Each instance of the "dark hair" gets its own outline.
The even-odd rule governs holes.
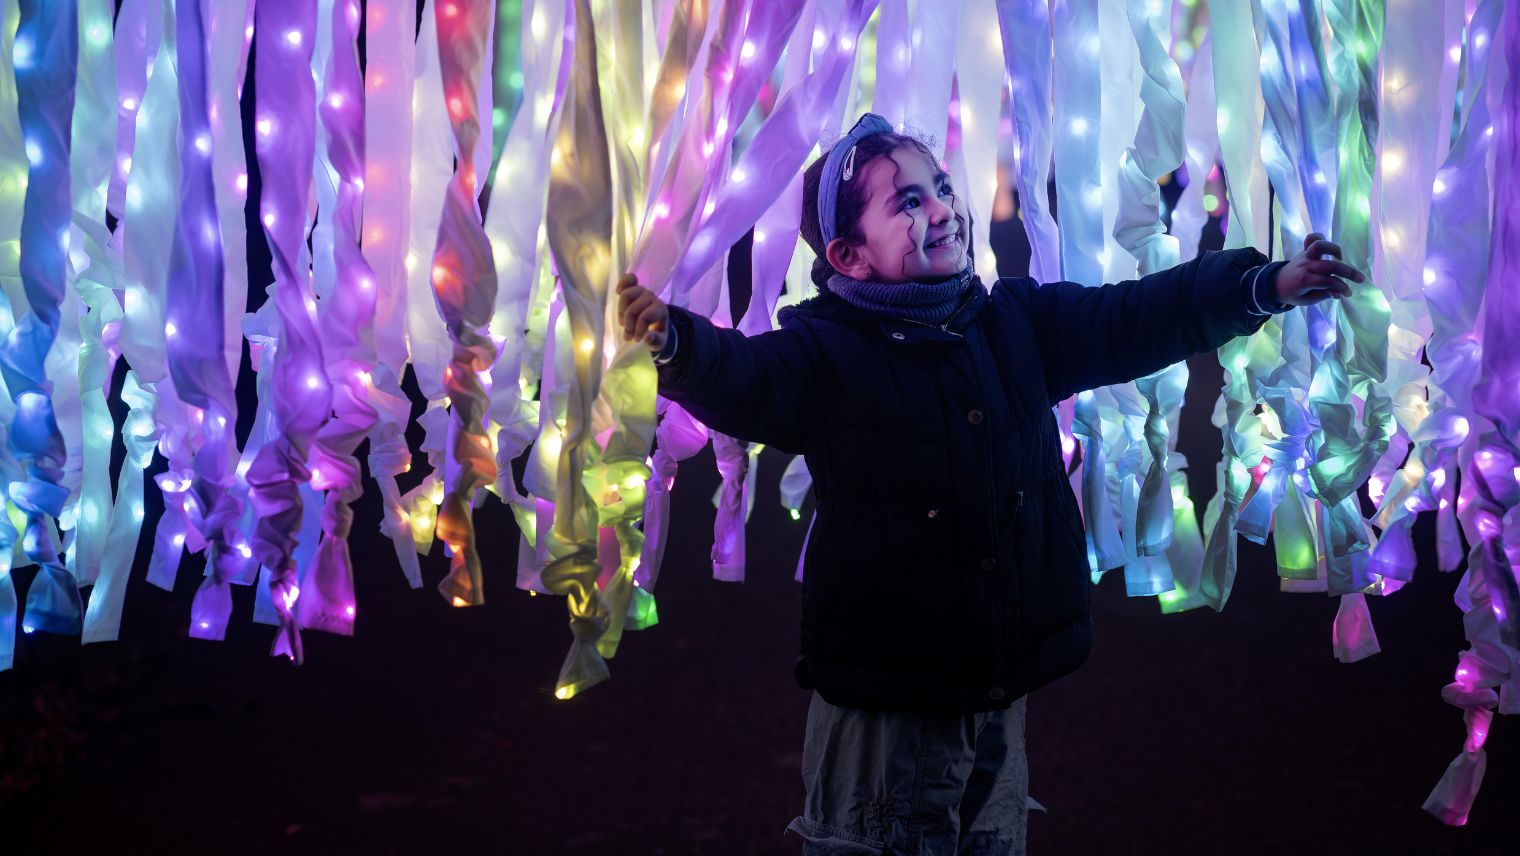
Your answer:
[[[819,186],[828,151],[824,153],[805,169],[800,235],[817,256],[812,269],[812,280],[821,289],[825,289],[828,278],[836,273],[827,260],[819,222],[818,205]],[[913,148],[920,152],[938,169],[939,165],[928,144],[917,137],[899,133],[882,133],[867,137],[857,144],[854,159],[854,176],[859,177],[867,165],[876,160],[888,157],[901,148]],[[835,234],[855,243],[864,243],[864,237],[858,230],[858,221],[867,201],[863,181],[854,180],[841,183],[837,195]]]

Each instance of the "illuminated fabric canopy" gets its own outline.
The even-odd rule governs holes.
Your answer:
[[[567,699],[604,679],[624,633],[651,625],[677,466],[712,441],[721,476],[712,557],[716,578],[741,581],[758,446],[712,432],[657,394],[648,350],[623,341],[609,315],[610,285],[626,270],[676,304],[752,335],[773,328],[777,309],[808,297],[811,256],[797,238],[803,166],[866,109],[930,137],[970,204],[981,271],[995,271],[987,226],[1016,193],[1034,278],[1097,285],[1171,267],[1196,255],[1205,222],[1221,217],[1226,243],[1291,256],[1311,230],[1329,235],[1371,280],[1347,300],[1291,311],[1221,349],[1219,490],[1198,518],[1173,437],[1187,379],[1185,364],[1059,404],[1063,452],[1084,509],[1093,574],[1120,567],[1130,596],[1155,596],[1163,613],[1226,604],[1236,570],[1236,536],[1274,545],[1282,589],[1339,597],[1332,650],[1347,663],[1378,652],[1367,598],[1394,595],[1416,571],[1411,526],[1418,513],[1435,513],[1440,571],[1466,567],[1457,597],[1469,642],[1442,697],[1465,712],[1469,739],[1425,805],[1447,823],[1463,823],[1482,778],[1493,712],[1520,713],[1520,511],[1520,82],[1520,11],[1495,0],[1321,0],[649,0],[427,0],[295,0],[122,0],[3,0],[0,59],[0,471],[7,485],[0,543],[0,669],[12,666],[17,630],[115,640],[144,513],[145,472],[156,451],[166,462],[146,579],[169,589],[188,555],[205,574],[186,620],[192,637],[223,639],[237,586],[255,589],[254,620],[275,626],[273,652],[301,661],[303,630],[352,634],[358,612],[348,545],[364,444],[399,567],[414,588],[436,541],[451,563],[437,590],[454,606],[481,605],[495,579],[475,547],[475,515],[511,513],[522,532],[515,588],[567,597],[573,639],[555,693]],[[738,318],[730,308],[727,254],[748,233],[753,290]],[[263,239],[274,280],[249,313],[249,242]],[[780,499],[800,521],[809,477],[800,458],[788,466]],[[407,447],[409,368],[425,400],[420,448]],[[116,363],[126,361],[120,426],[107,405]],[[238,376],[256,409],[238,434]],[[37,566],[23,599],[9,571]],[[126,456],[112,485],[111,449],[119,438]],[[1187,181],[1171,207],[1162,187]]]

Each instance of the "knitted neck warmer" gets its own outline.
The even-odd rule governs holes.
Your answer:
[[[828,290],[857,308],[876,314],[939,326],[944,324],[960,305],[974,274],[972,266],[968,263],[967,267],[958,275],[942,282],[930,284],[915,282],[892,284],[858,280],[836,273],[828,279]]]

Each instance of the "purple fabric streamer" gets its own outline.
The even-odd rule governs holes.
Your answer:
[[[853,69],[854,45],[877,0],[848,0],[837,20],[824,22],[819,29],[829,46],[814,67],[813,75],[782,99],[757,133],[724,184],[704,192],[698,199],[714,199],[714,211],[695,229],[672,274],[668,292],[675,303],[702,310],[701,302],[717,307],[715,299],[694,294],[693,287],[733,243],[737,241],[786,188],[784,184],[759,179],[763,176],[790,175],[798,171],[817,142],[818,133]],[[682,152],[690,158],[702,154],[700,136],[688,135],[688,144],[696,147]],[[637,258],[634,267],[636,273],[643,272]],[[647,274],[640,277],[641,281],[654,281]]]
[[[182,0],[175,6],[181,143],[180,149],[181,189],[167,288],[166,349],[170,373],[180,400],[196,409],[193,420],[200,433],[188,503],[191,522],[208,545],[207,574],[192,603],[190,633],[193,638],[223,639],[231,607],[230,580],[241,577],[247,559],[229,546],[238,539],[236,525],[242,503],[231,491],[230,461],[235,454],[236,400],[224,357],[223,294],[223,262],[211,156],[211,132],[207,112],[204,0]]]
[[[161,3],[151,0],[123,0],[117,16],[113,38],[118,103],[117,162],[108,185],[107,202],[108,211],[119,220],[124,214],[125,194],[135,139],[137,114],[146,88],[149,67],[157,51],[162,29]],[[118,229],[114,234],[119,242],[121,233]]]
[[[1012,117],[1014,162],[1023,225],[1031,247],[1029,274],[1039,282],[1060,280],[1059,239],[1056,224],[1050,213],[1046,189],[1049,179],[1053,142],[1051,134],[1052,108],[1051,98],[1052,48],[1048,4],[1043,0],[998,0],[998,9]]]
[[[34,631],[75,634],[82,630],[83,607],[76,581],[60,560],[52,526],[70,493],[61,483],[66,452],[54,415],[44,363],[58,331],[61,305],[66,295],[67,263],[61,237],[67,237],[71,214],[69,158],[77,56],[75,4],[22,0],[13,56],[20,124],[29,163],[20,241],[20,274],[30,308],[0,345],[0,369],[18,408],[9,430],[12,453],[24,469],[26,480],[10,484],[10,497],[28,518],[21,539],[23,551],[39,568],[26,597],[23,626]]]
[[[1473,409],[1492,420],[1511,448],[1520,447],[1520,173],[1515,164],[1520,157],[1520,79],[1520,9],[1509,6],[1504,19],[1504,51],[1510,75],[1491,130],[1495,138],[1493,220],[1483,326],[1483,371],[1473,393]]]
[[[342,0],[332,5],[331,41],[320,113],[325,130],[327,155],[339,179],[336,206],[329,216],[333,229],[332,250],[336,281],[330,297],[322,302],[321,324],[328,379],[332,385],[334,417],[320,429],[311,462],[313,488],[327,491],[321,518],[323,537],[297,605],[300,626],[351,636],[356,612],[348,537],[354,517],[349,505],[363,493],[359,462],[354,452],[377,422],[377,412],[369,405],[376,355],[373,329],[376,301],[375,276],[359,250],[360,209],[364,182],[364,91],[358,63],[357,44],[359,9],[356,0]]]
[[[302,662],[301,641],[293,610],[299,597],[294,554],[303,508],[298,486],[309,479],[306,461],[312,441],[331,409],[331,389],[325,374],[321,342],[307,303],[310,291],[307,271],[298,263],[304,242],[314,149],[315,96],[310,64],[315,32],[315,6],[300,0],[262,0],[256,10],[257,157],[262,179],[260,217],[271,249],[275,282],[271,289],[281,324],[279,345],[275,353],[270,393],[277,436],[260,449],[247,474],[251,501],[257,515],[251,546],[253,554],[270,572],[269,590],[281,620],[272,652]]]

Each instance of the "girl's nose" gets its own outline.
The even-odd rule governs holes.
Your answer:
[[[947,222],[955,216],[954,207],[944,200],[937,197],[931,203],[929,207],[929,218],[932,223],[937,224]]]

